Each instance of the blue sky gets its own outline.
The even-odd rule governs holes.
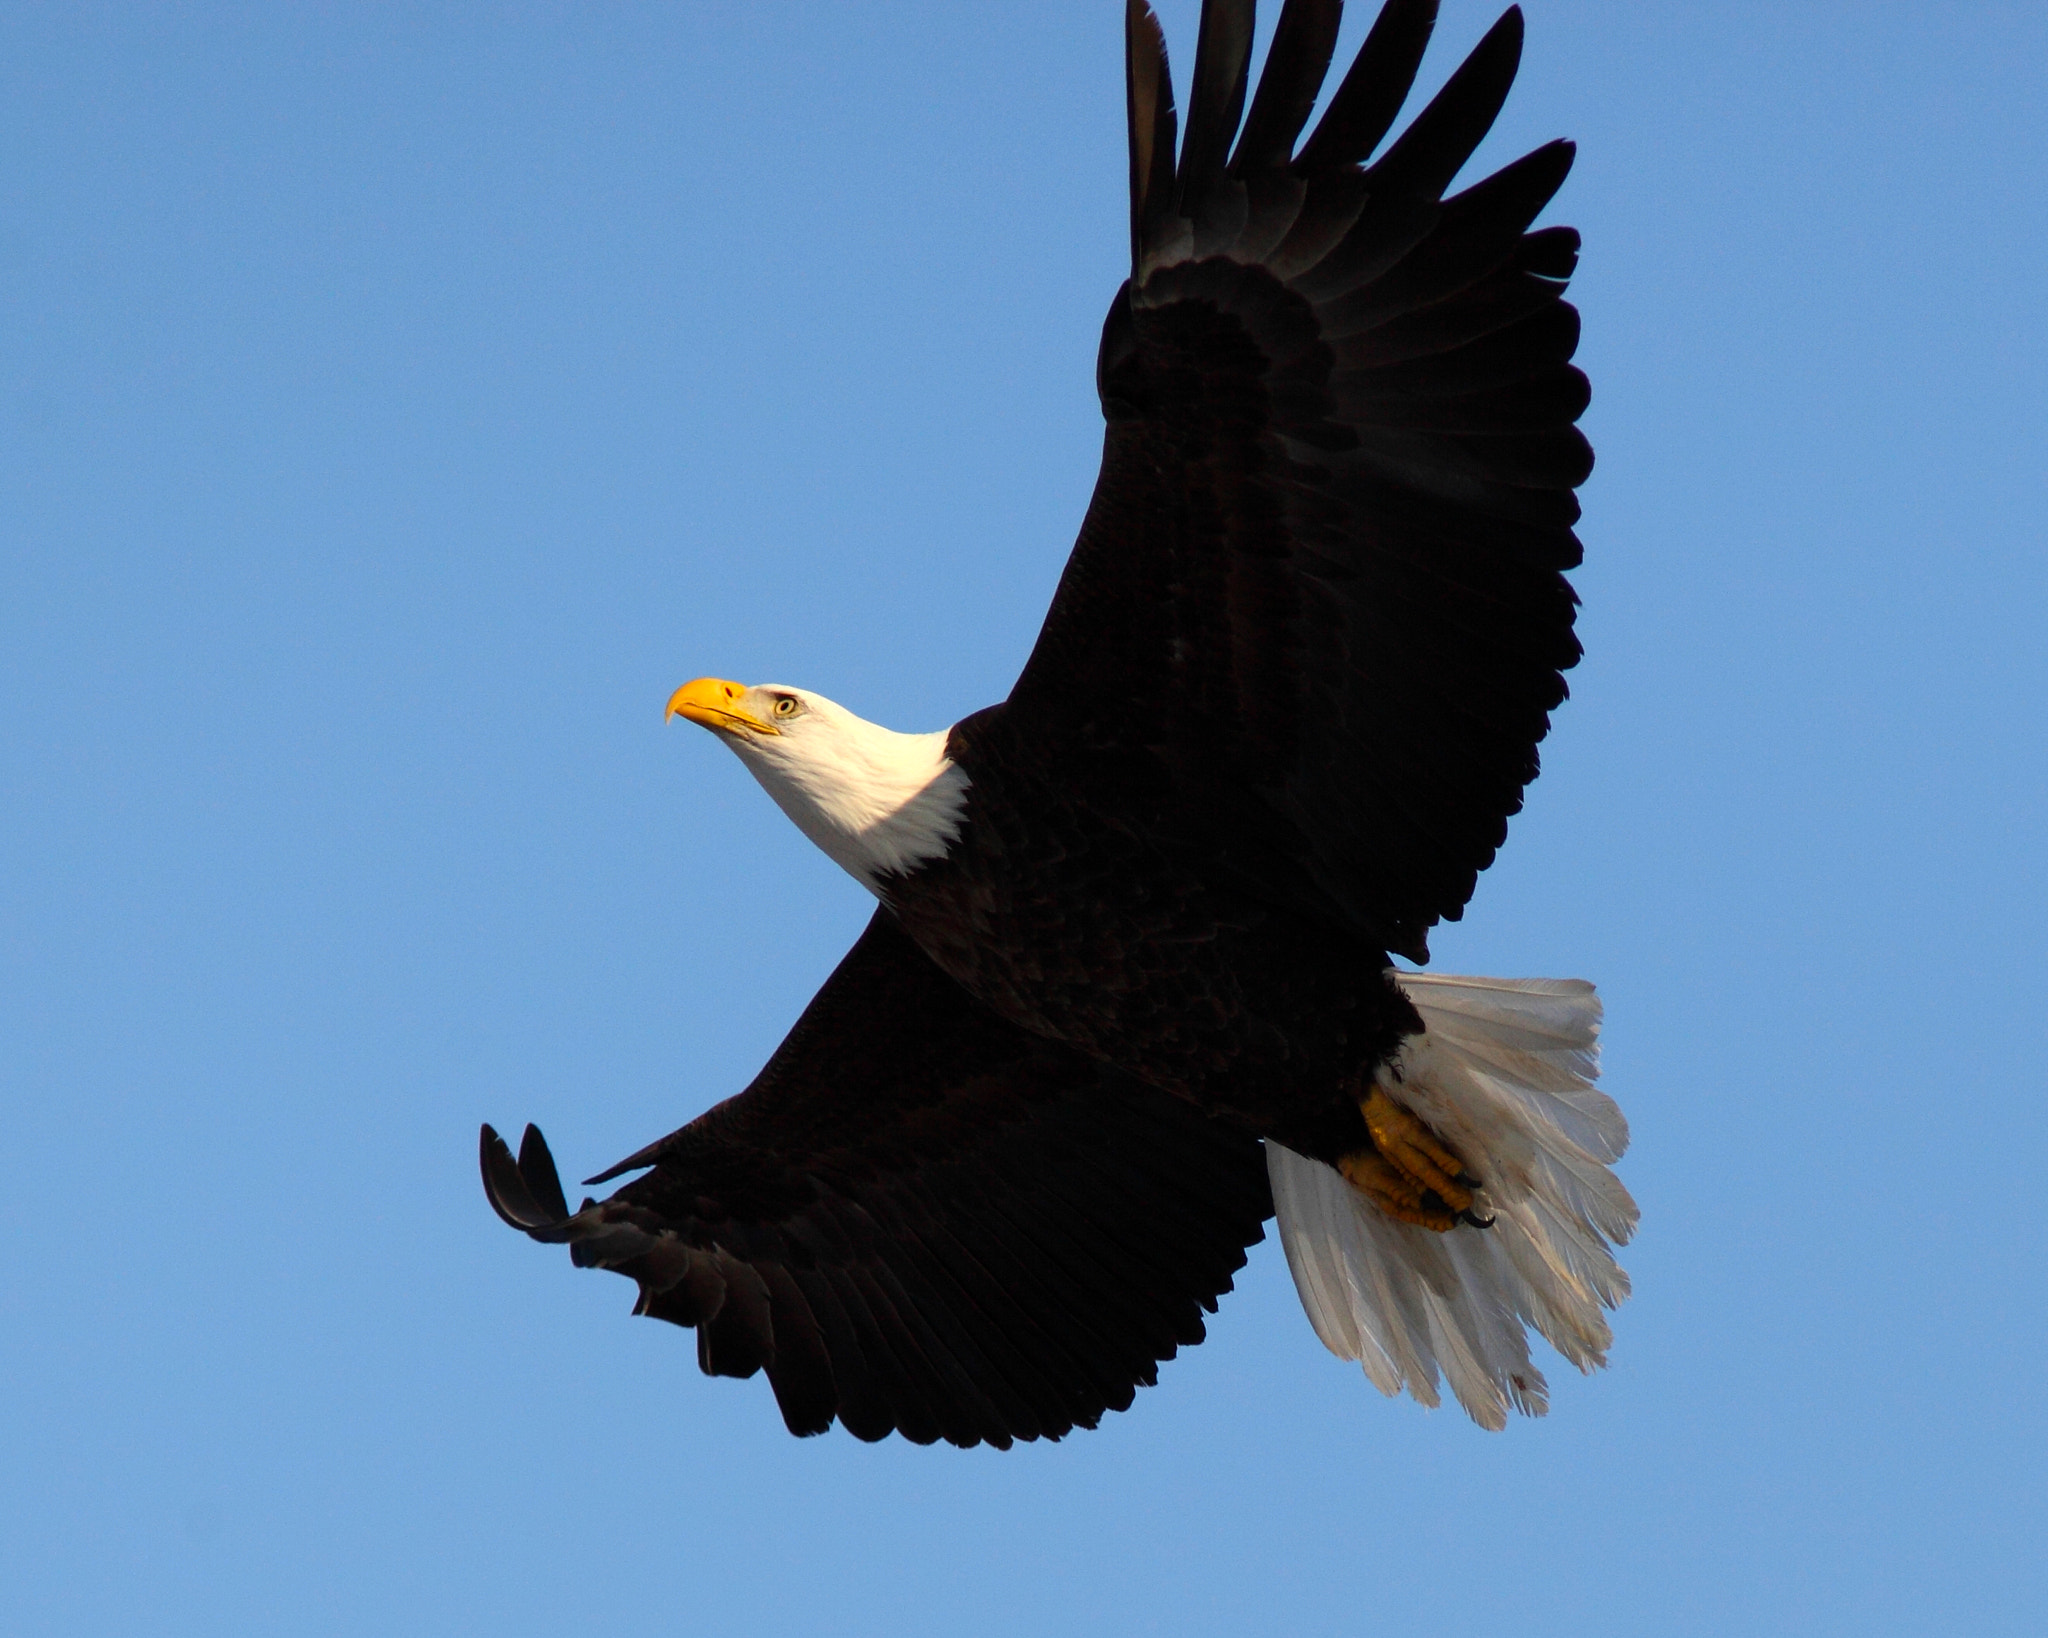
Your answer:
[[[1611,1371],[1589,1380],[1553,1361],[1554,1413],[1498,1437],[1380,1396],[1316,1344],[1269,1241],[1198,1348],[1098,1432],[1005,1455],[786,1437],[765,1385],[700,1378],[688,1334],[627,1317],[631,1288],[515,1238],[487,1212],[473,1171],[476,1123],[540,1121],[571,1173],[595,1171],[745,1083],[860,926],[868,904],[704,734],[660,722],[668,691],[700,672],[810,685],[898,728],[936,728],[1004,693],[1033,636],[1095,473],[1092,350],[1125,250],[1118,4],[1012,6],[0,7],[0,1135],[13,1209],[0,1254],[0,1625],[26,1633],[731,1631],[752,1634],[1406,1632],[1449,1624],[1530,1634],[2033,1632],[2043,1603],[2043,1003],[2048,434],[2048,13],[2033,5],[1531,4],[1523,78],[1482,163],[1569,134],[1582,155],[1551,218],[1580,226],[1590,437],[1582,664],[1529,804],[1464,922],[1436,938],[1440,969],[1594,977],[1608,999],[1607,1074],[1637,1133],[1622,1173],[1645,1207]],[[1449,0],[1425,83],[1437,83],[1495,8]],[[1184,77],[1196,5],[1162,8]]]

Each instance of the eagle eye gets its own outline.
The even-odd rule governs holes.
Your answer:
[[[793,696],[782,696],[777,699],[773,708],[773,715],[784,718],[794,717],[801,708],[800,702]]]

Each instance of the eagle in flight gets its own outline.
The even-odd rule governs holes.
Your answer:
[[[1270,1215],[1315,1332],[1383,1391],[1437,1404],[1441,1382],[1487,1428],[1547,1406],[1530,1330],[1583,1370],[1603,1364],[1636,1206],[1610,1169],[1628,1141],[1621,1111],[1593,1085],[1600,1006],[1589,983],[1424,974],[1429,928],[1461,913],[1538,770],[1537,751],[1575,660],[1576,488],[1590,472],[1576,311],[1563,298],[1579,235],[1531,224],[1565,179],[1574,149],[1556,141],[1446,196],[1504,102],[1520,56],[1522,15],[1509,9],[1409,126],[1385,144],[1431,35],[1436,0],[1389,0],[1306,141],[1340,26],[1341,0],[1286,0],[1247,113],[1253,0],[1204,0],[1184,136],[1179,134],[1162,31],[1144,0],[1127,0],[1132,267],[1103,324],[1096,378],[1106,429],[1100,477],[1040,635],[1009,697],[937,733],[896,733],[804,688],[697,679],[668,703],[728,745],[793,822],[878,899],[872,921],[749,1087],[592,1180],[635,1179],[571,1212],[541,1134],[529,1125],[517,1155],[486,1125],[480,1152],[487,1196],[508,1224],[638,1283],[638,1312],[695,1328],[704,1372],[767,1378],[790,1431],[1002,1446],[1094,1426],[1203,1329]]]

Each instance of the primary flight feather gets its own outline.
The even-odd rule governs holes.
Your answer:
[[[1107,426],[1101,475],[1042,632],[1009,698],[936,734],[897,734],[803,688],[698,679],[669,704],[728,744],[790,819],[880,901],[870,925],[750,1087],[592,1181],[645,1174],[572,1213],[536,1129],[515,1156],[487,1125],[481,1155],[488,1197],[512,1225],[639,1283],[638,1311],[696,1328],[703,1370],[768,1377],[790,1430],[1003,1445],[1092,1426],[1193,1342],[1271,1214],[1316,1333],[1384,1390],[1436,1404],[1442,1382],[1483,1426],[1547,1405],[1530,1330],[1583,1369],[1603,1363],[1636,1207],[1611,1170],[1628,1140],[1620,1110],[1593,1086],[1600,1006],[1589,984],[1399,972],[1389,954],[1426,962],[1429,927],[1458,916],[1506,833],[1575,660],[1576,487],[1590,471],[1575,310],[1562,299],[1578,235],[1531,225],[1569,171],[1571,146],[1553,142],[1454,195],[1445,192],[1497,115],[1517,68],[1523,21],[1510,9],[1406,128],[1385,146],[1433,28],[1435,0],[1389,0],[1306,141],[1338,32],[1340,0],[1287,0],[1248,112],[1252,0],[1205,0],[1184,138],[1178,134],[1163,36],[1144,0],[1129,0],[1126,23],[1133,268],[1104,322],[1096,382]]]

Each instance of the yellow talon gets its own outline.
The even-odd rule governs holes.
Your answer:
[[[1370,1148],[1340,1157],[1338,1171],[1389,1217],[1441,1233],[1449,1231],[1457,1222],[1456,1212],[1426,1203],[1424,1187]]]
[[[1426,1125],[1374,1083],[1358,1103],[1375,1149],[1342,1157],[1338,1166],[1343,1175],[1393,1218],[1446,1233],[1473,1204],[1474,1194],[1465,1165]]]

